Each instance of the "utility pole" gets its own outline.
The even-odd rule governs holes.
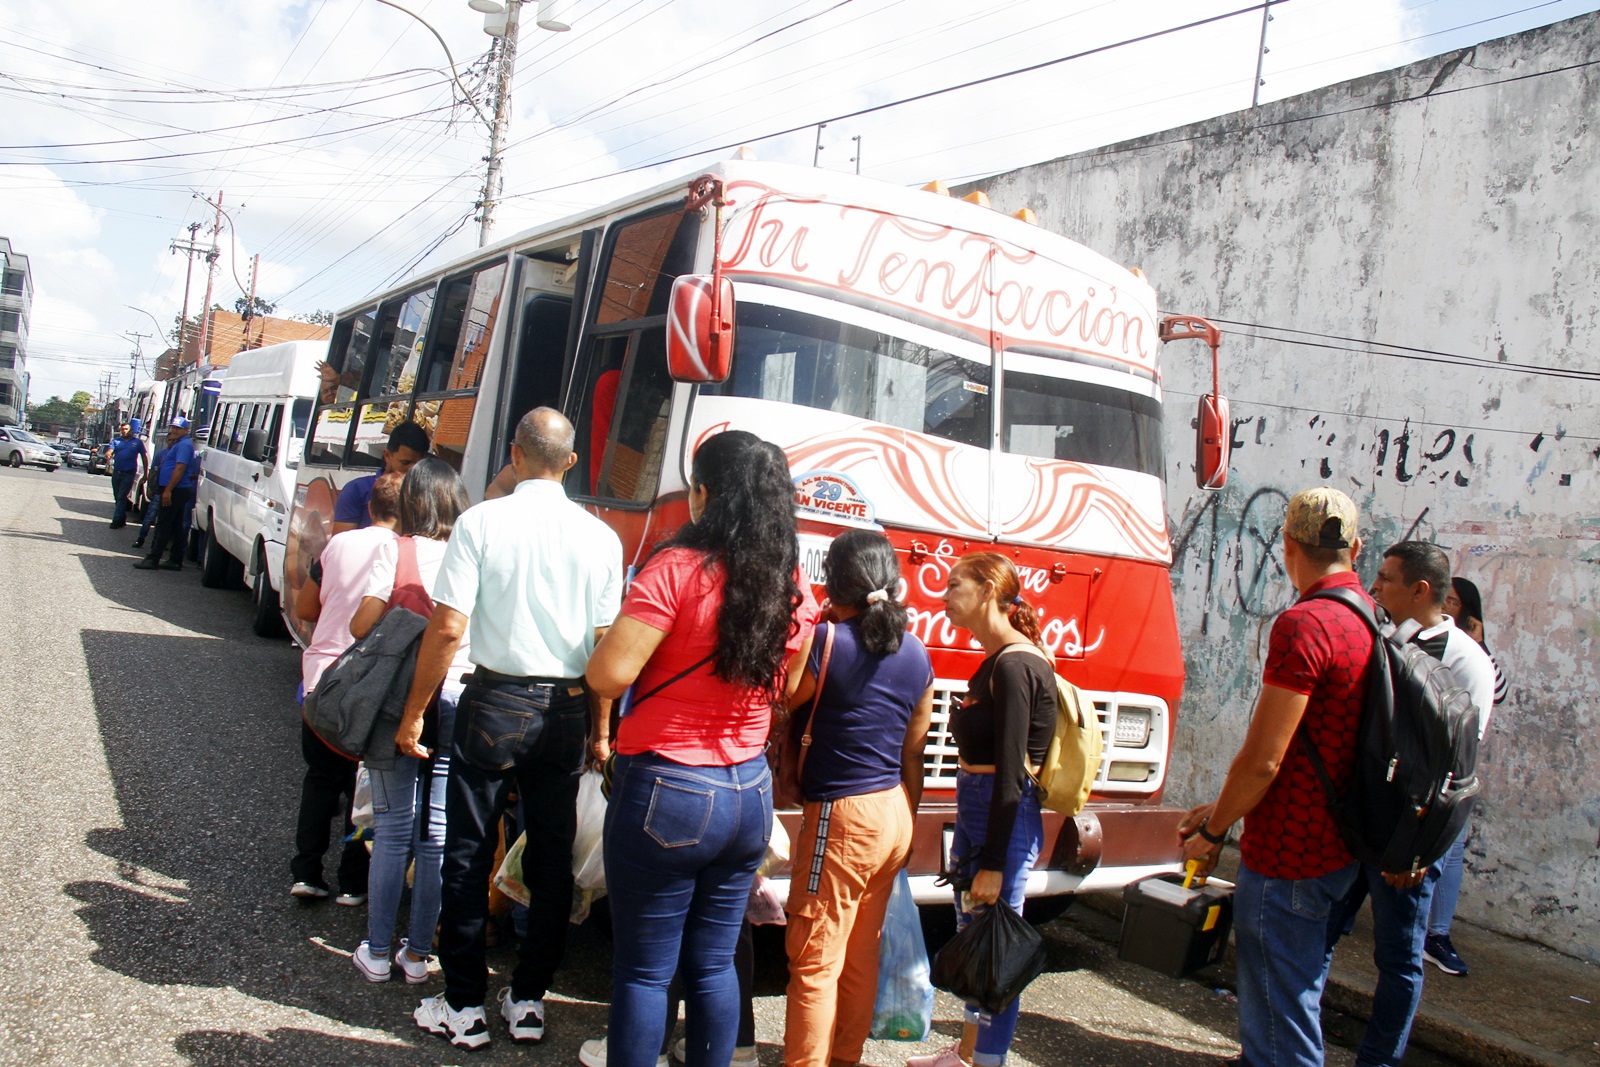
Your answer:
[[[135,351],[130,354],[130,378],[129,397],[130,407],[133,401],[137,384],[138,367],[142,359],[142,340],[147,337],[153,337],[154,335],[132,331],[128,331],[123,335],[132,339],[135,345]]]
[[[253,256],[250,278],[250,289],[243,317],[244,321],[243,337],[241,341],[241,351],[258,346],[250,344],[250,326],[255,314],[255,305],[260,254]]]
[[[494,119],[492,125],[487,169],[480,204],[480,248],[488,244],[494,225],[494,212],[503,188],[502,154],[511,116],[511,90],[516,58],[520,11],[523,0],[506,0],[506,25],[504,35],[497,39],[498,65],[496,74]]]
[[[855,135],[852,139],[855,145],[855,153],[851,160],[855,165],[855,174],[859,176],[861,172],[861,147],[862,135]]]
[[[182,313],[180,319],[177,347],[178,352],[177,363],[181,365],[185,344],[193,260],[194,254],[205,251],[195,244],[195,239],[202,223],[196,222],[189,225],[189,241],[181,246],[175,240],[169,247],[174,254],[182,250],[186,255],[186,277]]]
[[[207,256],[207,287],[202,313],[201,333],[197,353],[196,363],[209,358],[213,331],[211,327],[211,307],[216,263],[219,257],[218,239],[222,221],[222,207],[223,193],[220,189],[215,206],[216,214],[212,232],[212,244]]]

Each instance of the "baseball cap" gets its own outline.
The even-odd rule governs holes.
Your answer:
[[[190,424],[188,419],[182,415],[174,416],[169,425],[169,428],[188,429]]]
[[[1345,493],[1332,487],[1322,486],[1299,491],[1289,502],[1284,529],[1287,536],[1304,545],[1333,549],[1344,549],[1352,546],[1357,536],[1358,516],[1356,505]]]

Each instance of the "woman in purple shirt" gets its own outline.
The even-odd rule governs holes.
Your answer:
[[[786,1067],[822,1067],[859,1062],[872,1020],[879,968],[879,938],[895,877],[909,857],[914,819],[923,785],[923,754],[931,716],[933,676],[929,654],[920,640],[906,632],[907,612],[899,597],[901,578],[892,544],[878,532],[848,531],[834,540],[827,556],[829,622],[818,626],[803,678],[792,701],[792,727],[798,739],[809,726],[812,738],[800,783],[805,800],[790,885],[786,939],[790,963],[784,1057]],[[822,689],[813,707],[819,676]]]

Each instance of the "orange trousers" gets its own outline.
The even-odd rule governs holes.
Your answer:
[[[912,817],[904,788],[898,785],[889,790],[827,802],[807,802],[794,852],[787,907],[786,943],[789,961],[784,1059],[786,1067],[828,1067],[829,1063],[857,1064],[870,1031],[878,981],[879,940],[895,877],[908,859],[912,838]]]

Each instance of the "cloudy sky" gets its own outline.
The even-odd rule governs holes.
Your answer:
[[[109,370],[124,393],[130,385],[130,334],[170,330],[183,298],[186,258],[169,250],[198,221],[206,243],[218,195],[226,212],[213,300],[228,308],[248,287],[251,258],[261,256],[257,291],[284,315],[343,307],[427,264],[473,248],[488,131],[456,85],[443,45],[420,21],[380,0],[75,0],[8,0],[0,9],[0,233],[30,258],[36,291],[28,360],[33,401],[93,386]],[[819,166],[854,170],[858,136],[862,173],[898,184],[966,180],[1250,106],[1262,29],[1260,0],[570,0],[571,32],[541,31],[525,16],[497,238],[682,174],[745,143],[761,158],[810,163],[820,138]],[[1598,9],[1600,0],[1280,0],[1272,5],[1259,99],[1269,101]],[[484,18],[460,0],[395,0],[438,30],[462,83],[486,111]],[[145,336],[140,378],[166,342]],[[900,104],[896,102],[986,78],[983,84]],[[206,278],[197,266],[191,307],[198,307]],[[1029,73],[1001,75],[1086,52]]]

